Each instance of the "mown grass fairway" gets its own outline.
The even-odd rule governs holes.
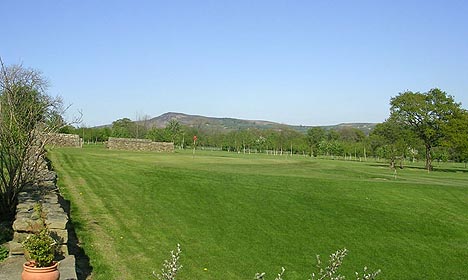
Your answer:
[[[152,270],[158,271],[178,242],[182,250],[180,279],[253,279],[255,272],[267,272],[268,279],[273,279],[283,265],[286,269],[285,280],[308,279],[315,268],[315,255],[319,253],[324,261],[337,249],[345,247],[350,251],[341,272],[351,278],[366,265],[372,270],[379,268],[383,271],[378,279],[468,279],[468,173],[449,168],[429,174],[421,168],[407,168],[398,171],[398,178],[394,180],[392,171],[383,165],[372,162],[363,163],[280,156],[248,155],[220,152],[198,152],[193,159],[191,152],[177,152],[173,154],[110,151],[98,146],[86,146],[82,149],[53,149],[50,153],[54,168],[58,171],[61,190],[71,202],[73,220],[85,251],[90,257],[95,279],[151,279]]]

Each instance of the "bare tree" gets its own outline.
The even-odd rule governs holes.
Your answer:
[[[23,187],[29,184],[33,184],[39,169],[40,160],[44,155],[44,147],[47,143],[50,134],[66,124],[62,116],[65,109],[62,101],[59,97],[53,98],[46,94],[48,84],[39,71],[26,68],[21,65],[5,66],[0,58],[1,67],[0,72],[0,212],[0,217],[9,218],[14,214],[18,193],[22,191]]]

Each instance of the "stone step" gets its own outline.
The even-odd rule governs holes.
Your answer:
[[[22,266],[26,261],[24,256],[13,256],[6,259],[0,263],[0,279],[17,280],[21,280],[21,274],[23,269]],[[74,255],[68,255],[62,260],[61,260],[59,265],[60,277],[61,280],[77,280],[77,275],[75,269],[75,259]]]

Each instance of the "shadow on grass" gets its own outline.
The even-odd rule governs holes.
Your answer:
[[[67,223],[68,239],[68,246],[69,254],[75,256],[75,269],[77,276],[77,280],[84,280],[88,279],[91,275],[93,268],[90,263],[90,260],[83,248],[79,244],[79,240],[77,236],[75,231],[75,227],[79,227],[80,225],[73,221],[70,215],[70,201],[65,199],[59,194],[59,202],[60,204],[67,214],[69,218],[69,222]]]

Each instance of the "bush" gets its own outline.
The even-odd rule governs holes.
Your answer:
[[[35,234],[28,236],[24,242],[23,241],[23,246],[29,255],[30,258],[34,263],[36,267],[46,267],[51,265],[55,256],[56,249],[57,245],[56,241],[49,235],[48,229],[44,229],[39,232]]]

